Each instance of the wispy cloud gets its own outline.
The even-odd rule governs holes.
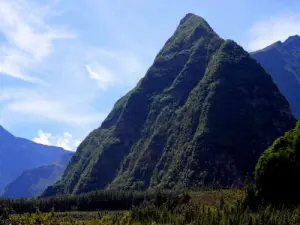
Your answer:
[[[138,81],[144,75],[146,70],[145,61],[139,52],[145,53],[145,49],[136,49],[113,40],[106,41],[108,37],[94,28],[101,25],[98,11],[92,15],[84,16],[78,20],[73,18],[78,17],[77,10],[87,10],[91,8],[84,8],[90,3],[81,2],[76,5],[67,1],[49,0],[42,1],[36,0],[0,0],[0,74],[1,78],[0,97],[0,124],[13,129],[22,136],[32,138],[38,128],[50,131],[52,136],[61,136],[62,131],[69,130],[77,144],[93,129],[100,126],[114,102]],[[10,79],[11,76],[18,79]],[[111,30],[118,30],[116,27]]]
[[[76,150],[76,149],[80,143],[80,141],[78,140],[74,140],[72,134],[68,132],[64,132],[61,136],[53,136],[52,133],[46,132],[42,131],[44,130],[39,130],[38,133],[37,137],[33,138],[33,141],[37,143],[45,145],[54,146],[60,147],[66,150],[73,151],[71,150]]]
[[[106,89],[114,85],[131,85],[137,82],[137,81],[145,72],[145,67],[138,57],[132,53],[124,50],[118,50],[108,49],[99,47],[97,48],[86,52],[86,59],[87,64],[85,66],[87,73],[90,78],[98,81],[98,84],[101,89]]]
[[[101,89],[105,89],[109,86],[115,82],[114,76],[111,71],[110,72],[107,68],[100,64],[96,63],[94,63],[92,69],[92,66],[88,64],[86,65],[85,66],[87,72],[90,78],[95,80],[98,82],[99,86]]]
[[[65,102],[60,99],[54,100],[46,97],[32,90],[20,89],[12,89],[8,90],[3,90],[2,95],[3,100],[10,101],[5,105],[5,110],[8,114],[11,113],[16,113],[20,115],[26,115],[27,117],[42,118],[53,122],[57,122],[79,126],[83,127],[97,122],[99,123],[102,121],[106,114],[102,113],[96,113],[90,112],[80,108],[80,104],[69,101],[70,102]],[[1,95],[0,98],[1,101]]]
[[[283,41],[289,37],[296,34],[300,34],[300,14],[291,13],[291,14],[282,15],[270,17],[260,21],[256,22],[248,32],[250,37],[250,39],[247,46],[250,51],[258,50],[267,46],[279,40]]]
[[[45,18],[47,15],[47,11],[45,7],[33,2],[17,0],[12,1],[0,0],[0,33],[4,40],[0,46],[0,76],[2,74],[34,83],[43,83],[41,78],[28,75],[33,66],[39,64],[48,56],[52,53],[53,47],[53,42],[60,39],[64,39],[75,38],[74,34],[61,27],[55,27],[51,26],[45,22]]]

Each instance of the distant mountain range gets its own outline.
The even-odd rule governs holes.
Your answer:
[[[61,148],[57,147],[41,145],[29,140],[22,138],[15,137],[1,126],[0,127],[0,193],[3,194],[4,188],[12,182],[16,180],[22,173],[24,178],[24,172],[30,170],[46,165],[52,164],[56,161],[60,160],[65,157],[69,157],[71,153]],[[18,188],[25,188],[24,183],[19,183],[20,187]],[[44,172],[39,172],[42,174]]]
[[[217,181],[223,185],[242,185],[246,173],[252,173],[257,160],[261,154],[275,139],[294,127],[296,120],[293,116],[286,98],[282,95],[270,76],[256,60],[233,41],[220,38],[203,18],[188,13],[181,21],[173,36],[168,40],[156,57],[153,64],[134,89],[117,101],[113,109],[100,127],[89,134],[72,158],[61,180],[46,189],[43,196],[62,194],[76,194],[98,189],[133,189],[164,188],[168,189],[189,187],[196,188]]]
[[[65,169],[69,162],[73,154],[72,152],[66,152],[61,159],[48,165],[43,165],[30,170],[25,171],[15,180],[6,186],[4,193],[1,197],[18,198],[31,197],[38,196],[49,186],[53,184],[61,178]]]
[[[297,118],[300,119],[300,37],[297,35],[289,37],[285,42],[279,41],[261,50],[252,53],[252,55],[257,61],[261,63],[264,67],[271,75],[273,79],[278,86],[280,90],[285,96],[288,100],[291,106],[292,111]]]

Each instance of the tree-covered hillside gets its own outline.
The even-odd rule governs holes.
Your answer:
[[[298,122],[295,128],[276,140],[262,155],[257,163],[255,172],[256,186],[258,192],[258,196],[263,199],[281,204],[290,203],[300,203],[300,193],[299,195],[300,184],[300,122]]]
[[[223,185],[241,185],[246,174],[253,171],[258,157],[275,139],[294,126],[296,121],[292,115],[287,101],[282,95],[268,73],[241,47],[231,40],[224,40],[217,35],[204,19],[189,13],[181,21],[173,36],[168,40],[156,57],[153,64],[134,89],[119,100],[101,126],[92,132],[80,145],[67,168],[62,179],[44,192],[44,196],[63,194],[76,194],[98,189],[134,189],[163,188],[170,189],[187,187],[196,188],[217,181]]]

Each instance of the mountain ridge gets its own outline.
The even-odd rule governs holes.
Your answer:
[[[67,151],[62,148],[51,146],[42,145],[26,139],[18,137],[16,137],[1,126],[0,127],[0,194],[4,189],[4,187],[15,179],[25,170],[31,169],[41,165],[50,163],[58,159]]]
[[[50,164],[42,165],[32,169],[23,171],[21,175],[19,176],[13,181],[6,186],[2,197],[9,198],[26,198],[39,196],[48,186],[53,184],[60,179],[63,173],[73,154],[73,152],[65,152],[65,154],[59,159]]]
[[[279,41],[267,47],[252,53],[251,54],[260,64],[264,66],[266,70],[270,73],[274,81],[278,86],[280,90],[290,103],[292,111],[297,118],[300,119],[300,59],[300,38],[297,34],[288,38],[288,39],[283,42]]]

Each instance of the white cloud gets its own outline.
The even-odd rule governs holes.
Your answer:
[[[42,144],[51,146],[55,146],[63,148],[70,151],[76,149],[80,143],[79,140],[73,140],[73,135],[68,132],[64,132],[61,136],[54,136],[50,133],[42,131],[44,130],[39,130],[38,132],[38,136],[34,138],[33,139],[34,142]]]
[[[55,101],[43,99],[26,99],[24,100],[16,101],[7,104],[6,109],[10,112],[12,112],[25,115],[41,117],[52,121],[65,123],[68,124],[80,126],[85,126],[87,125],[103,119],[104,115],[100,113],[91,114],[87,114],[81,113],[81,109],[77,109],[78,113],[77,114],[76,109],[72,109],[72,107],[68,108],[67,104],[65,105],[58,101]]]
[[[0,101],[7,101],[7,102],[1,113],[3,117],[12,117],[14,113],[18,115],[19,118],[22,115],[26,116],[27,120],[32,118],[36,121],[41,118],[53,122],[58,122],[61,124],[66,124],[79,127],[88,127],[94,124],[100,124],[105,117],[107,113],[100,113],[91,111],[88,106],[84,105],[85,103],[76,101],[76,96],[74,96],[75,100],[63,97],[55,99],[44,96],[37,91],[19,88],[4,88],[1,92]]]
[[[249,31],[250,40],[249,41],[247,47],[250,51],[258,50],[263,48],[279,40],[283,41],[289,37],[296,34],[300,34],[300,14],[286,14],[288,15],[283,15],[275,17],[270,17],[264,20],[259,21],[255,23]]]
[[[144,75],[145,71],[145,67],[135,54],[124,50],[116,50],[103,48],[93,49],[94,50],[87,51],[86,56],[86,62],[85,68],[87,73],[90,78],[98,81],[98,84],[101,89],[106,89],[109,87],[116,85],[125,85],[130,86],[135,83]]]
[[[7,127],[12,127],[23,132],[25,137],[32,138],[32,131],[35,135],[36,130],[35,126],[43,126],[46,131],[49,127],[54,126],[61,130],[70,130],[73,136],[74,142],[66,144],[73,148],[93,129],[99,126],[111,108],[114,101],[139,80],[145,73],[145,68],[141,60],[143,58],[137,56],[137,49],[116,43],[119,46],[126,46],[122,49],[111,49],[111,46],[103,48],[104,42],[98,37],[102,34],[96,30],[90,38],[91,26],[82,26],[82,21],[86,21],[87,17],[81,21],[71,19],[76,16],[77,4],[66,7],[64,1],[50,0],[43,1],[37,0],[0,0],[0,79],[3,74],[33,83],[34,85],[24,82],[12,81],[3,76],[4,82],[0,88],[0,123]],[[59,145],[65,145],[65,141],[61,140]],[[113,93],[109,92],[108,88],[113,88]],[[70,30],[75,29],[76,36]],[[99,91],[99,88],[108,92]],[[24,127],[28,127],[25,132]]]
[[[107,49],[103,48],[95,51],[94,52],[95,55],[99,58],[103,60],[104,59],[108,59],[118,64],[121,69],[127,72],[131,73],[135,73],[139,72],[144,69],[141,62],[140,61],[137,57],[137,56],[130,52],[126,51]]]
[[[57,138],[56,142],[56,146],[61,147],[67,150],[72,150],[72,147],[74,147],[69,145],[72,143],[70,143],[72,139],[73,138],[71,134],[67,132],[65,132],[64,131],[63,136]]]
[[[35,137],[33,140],[34,142],[45,145],[52,145],[52,144],[49,139],[52,135],[51,133],[47,133],[42,131],[43,130],[39,130],[38,133],[38,137]]]
[[[85,65],[85,68],[90,78],[95,80],[98,81],[99,85],[99,86],[101,89],[105,89],[109,86],[115,82],[115,79],[111,71],[110,71],[102,65],[96,63],[93,65],[93,69],[91,65]]]
[[[45,22],[46,13],[49,9],[31,1],[13,0],[15,1],[0,0],[0,33],[4,38],[5,42],[0,45],[0,74],[8,75],[26,81],[34,83],[43,83],[41,78],[34,77],[27,74],[32,67],[40,63],[48,56],[52,53],[54,40],[73,38],[76,36],[60,27],[54,28]]]

